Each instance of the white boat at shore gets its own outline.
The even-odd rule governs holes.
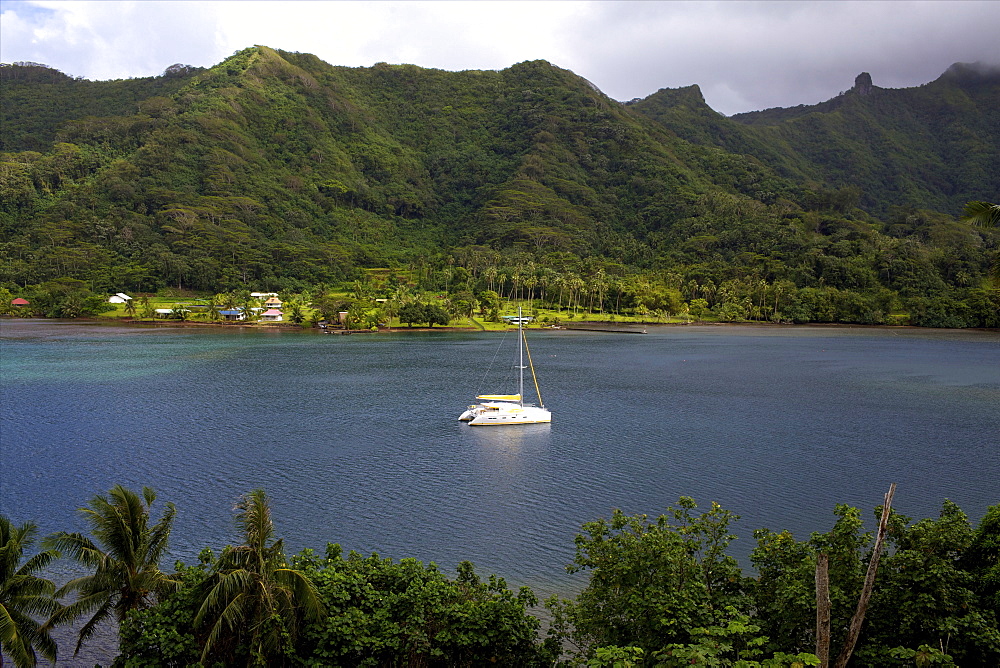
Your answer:
[[[489,394],[477,395],[478,403],[471,405],[459,416],[459,420],[466,422],[471,426],[494,426],[545,423],[551,422],[551,412],[543,405],[524,331],[524,320],[519,307],[517,319],[510,319],[518,323],[518,356],[516,368],[518,369],[518,390],[516,394]],[[538,406],[524,402],[524,372],[525,368],[530,369],[538,401]],[[524,364],[526,354],[528,366]]]

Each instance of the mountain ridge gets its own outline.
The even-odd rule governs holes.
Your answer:
[[[697,86],[663,90],[639,102],[623,103],[610,99],[582,77],[544,61],[525,61],[500,71],[474,70],[455,72],[381,63],[363,69],[329,65],[313,55],[258,47],[246,48],[209,69],[180,68],[173,76],[89,86],[73,81],[22,81],[15,66],[0,68],[6,119],[1,135],[7,147],[39,127],[52,134],[48,147],[2,153],[0,222],[0,281],[22,284],[67,276],[88,280],[95,288],[138,289],[171,285],[217,291],[253,284],[299,286],[347,279],[365,267],[405,266],[435,258],[497,255],[576,271],[679,276],[683,284],[718,284],[754,274],[769,282],[906,295],[918,288],[901,284],[895,269],[879,275],[880,248],[912,239],[927,290],[948,290],[956,270],[938,267],[936,244],[945,243],[963,264],[963,286],[984,274],[990,234],[965,232],[949,215],[966,194],[991,198],[993,156],[966,147],[977,142],[996,143],[983,102],[993,89],[974,85],[978,75],[961,69],[910,100],[902,117],[880,102],[888,88],[846,98],[834,112],[811,111],[768,125],[739,122],[709,109]],[[924,144],[906,134],[930,126],[929,117],[949,134]],[[43,101],[56,105],[43,124],[18,113]]]
[[[694,143],[716,146],[735,153],[749,153],[762,158],[780,173],[791,178],[814,180],[832,188],[849,182],[871,194],[863,195],[865,207],[883,215],[891,205],[907,204],[944,211],[957,211],[968,200],[995,200],[1000,192],[990,174],[1000,173],[1000,155],[990,148],[1000,145],[1000,114],[996,100],[1000,100],[1000,69],[956,63],[933,82],[902,90],[873,86],[870,75],[862,72],[851,89],[829,100],[813,105],[771,109],[723,117],[688,95],[664,90],[631,105]],[[941,139],[946,134],[969,136]],[[915,179],[909,175],[914,169],[920,172]]]

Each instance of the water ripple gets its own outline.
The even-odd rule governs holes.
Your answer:
[[[242,493],[263,486],[272,497],[279,532],[292,550],[338,542],[348,549],[437,562],[447,570],[464,558],[516,585],[531,584],[543,595],[572,592],[581,580],[565,574],[579,526],[616,509],[655,515],[687,494],[706,507],[712,500],[741,515],[733,551],[746,565],[754,528],[790,529],[800,536],[830,528],[835,503],[849,503],[869,512],[895,480],[899,511],[914,517],[935,516],[945,496],[954,500],[976,520],[996,498],[995,481],[1000,473],[1000,336],[981,333],[886,333],[881,330],[690,328],[653,329],[646,337],[573,332],[538,332],[531,343],[553,424],[503,429],[470,428],[454,419],[476,390],[482,371],[473,361],[490,355],[498,338],[485,334],[401,334],[368,338],[216,333],[5,323],[0,327],[3,414],[0,432],[0,508],[19,521],[34,519],[44,531],[84,529],[74,509],[114,484],[150,485],[178,507],[172,555],[191,562],[203,546],[218,548],[236,539],[232,508]]]

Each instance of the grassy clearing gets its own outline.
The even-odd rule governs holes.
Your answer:
[[[609,313],[596,313],[536,307],[537,303],[519,302],[505,302],[499,310],[500,315],[515,315],[520,305],[524,315],[534,318],[527,328],[540,328],[569,325],[573,323],[592,322],[615,324],[671,324],[694,322],[693,318],[681,316],[668,316],[664,314],[628,315]],[[145,322],[177,320],[173,317],[143,317],[146,305],[142,300],[148,299],[148,309],[164,309],[189,308],[205,304],[207,299],[191,295],[155,295],[134,298],[135,315],[127,313],[125,304],[107,304],[107,310],[99,314],[100,318]],[[456,317],[447,326],[453,328],[466,328],[479,331],[503,331],[510,326],[503,321],[490,321],[480,312],[471,317]],[[212,320],[208,313],[194,309],[187,313],[185,320],[189,322],[223,324],[223,319]],[[313,326],[320,317],[318,311],[304,305],[302,309],[304,317],[303,326]],[[389,325],[391,329],[411,329],[409,325],[400,321],[398,317],[393,317]],[[254,324],[255,320],[241,321],[241,325]],[[414,323],[413,328],[422,328],[421,323]]]

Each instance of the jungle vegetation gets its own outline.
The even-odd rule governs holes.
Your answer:
[[[801,540],[786,532],[758,529],[750,559],[755,572],[745,573],[727,552],[736,515],[715,503],[703,511],[687,496],[656,518],[621,513],[584,524],[575,540],[576,554],[567,571],[589,573],[587,585],[573,598],[550,598],[542,607],[529,587],[514,591],[496,574],[484,580],[470,562],[461,562],[452,577],[431,563],[343,552],[337,543],[287,556],[271,515],[269,497],[259,489],[244,495],[234,510],[241,543],[203,551],[194,564],[176,563],[171,573],[161,564],[176,510],[169,502],[156,523],[149,514],[156,494],[146,487],[140,494],[117,485],[82,508],[93,537],[59,532],[42,540],[43,551],[30,555],[37,526],[0,516],[0,602],[2,651],[17,667],[35,666],[39,658],[69,657],[70,648],[57,648],[49,633],[54,625],[98,613],[79,629],[79,643],[86,643],[102,620],[119,624],[119,666],[269,665],[346,666],[476,666],[489,664],[531,666],[819,666],[818,654],[839,658],[874,554],[881,556],[858,640],[847,654],[853,666],[996,665],[1000,658],[1000,506],[991,506],[975,528],[957,505],[946,500],[938,517],[915,522],[890,507],[874,509],[885,521],[878,533],[890,547],[884,555],[857,508],[837,505],[832,528]],[[40,573],[61,552],[93,570],[57,591]],[[817,643],[818,564],[822,559],[828,593],[828,651]],[[70,603],[58,599],[72,590],[81,595]]]
[[[696,87],[663,91],[625,104],[608,98],[579,76],[543,61],[523,62],[504,70],[451,72],[383,63],[367,68],[334,67],[311,55],[256,47],[243,50],[208,70],[174,65],[157,78],[96,82],[73,79],[41,65],[0,65],[0,285],[11,292],[75,293],[69,312],[85,311],[85,298],[122,291],[151,294],[169,288],[211,295],[244,290],[303,292],[355,282],[373,268],[390,269],[421,290],[518,291],[545,301],[557,279],[599,300],[594,312],[660,310],[627,295],[633,286],[681,300],[663,307],[703,311],[718,319],[996,327],[1000,300],[988,275],[1000,241],[1000,232],[958,220],[967,201],[1000,202],[997,180],[1000,74],[984,68],[956,64],[934,82],[911,89],[880,89],[861,76],[852,89],[821,105],[723,117],[705,105]]]

